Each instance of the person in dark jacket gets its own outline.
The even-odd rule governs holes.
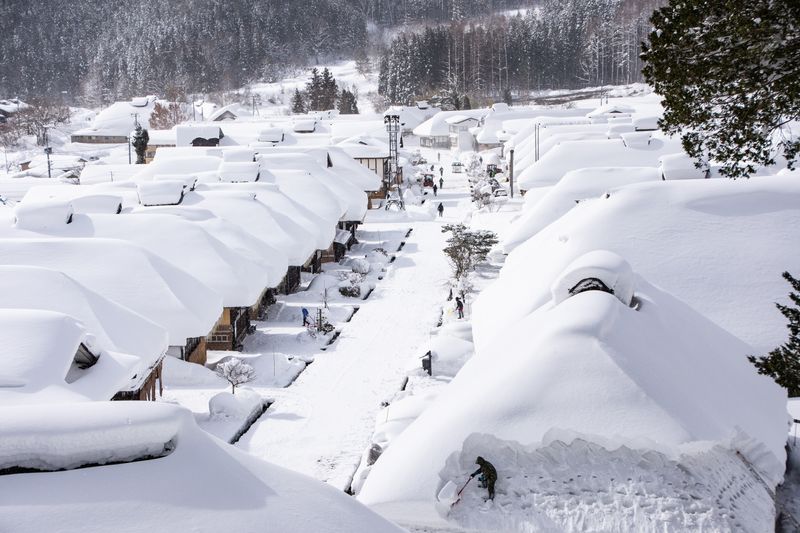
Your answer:
[[[433,193],[435,197],[437,196],[438,188],[436,184],[434,182],[433,188],[432,186]]]
[[[459,320],[464,318],[464,306],[463,302],[460,297],[456,297],[456,308]]]
[[[475,463],[479,465],[479,467],[476,471],[472,473],[470,477],[474,477],[479,474],[482,476],[479,479],[482,487],[487,489],[489,497],[488,499],[493,500],[495,493],[495,483],[497,479],[497,471],[493,465],[482,457],[478,456]]]
[[[439,217],[443,217],[444,207],[442,203],[439,203],[437,207],[437,210],[439,214]]]
[[[443,189],[443,187],[444,181],[442,177],[440,177],[439,184],[439,188],[442,189]]]
[[[302,310],[303,326],[307,326],[310,324],[309,317],[309,312],[307,308],[303,307]]]

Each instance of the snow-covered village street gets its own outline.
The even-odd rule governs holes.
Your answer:
[[[800,58],[800,3],[781,0],[723,3],[706,0],[416,0],[412,2],[316,0],[180,3],[13,0],[0,4],[0,390],[0,533],[800,533]]]
[[[374,213],[375,223],[368,216],[361,235],[405,235],[402,248],[393,253],[397,259],[387,266],[387,272],[350,322],[345,324],[336,342],[325,351],[315,356],[314,362],[289,388],[274,391],[275,402],[237,445],[248,452],[285,467],[305,473],[343,490],[348,489],[369,438],[382,402],[389,400],[400,390],[409,372],[419,367],[446,302],[448,290],[449,268],[442,250],[446,237],[441,230],[442,222],[458,222],[463,218],[469,205],[466,179],[448,175],[446,188],[436,200],[445,204],[445,217],[407,223],[381,223],[381,212]],[[430,194],[426,204],[435,202]],[[264,331],[268,335],[271,330],[268,326]]]

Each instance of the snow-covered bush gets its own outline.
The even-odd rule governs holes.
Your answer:
[[[364,275],[368,274],[370,270],[370,265],[369,261],[365,258],[353,258],[348,261],[348,265],[352,270],[352,272]]]
[[[225,417],[240,419],[248,418],[256,409],[260,409],[262,404],[262,399],[258,394],[246,388],[240,390],[238,396],[228,392],[221,392],[213,396],[209,401],[209,412],[211,416],[216,418]]]
[[[357,285],[347,285],[345,286],[340,286],[339,289],[340,294],[347,297],[360,297],[361,293],[361,288]]]
[[[236,386],[252,381],[255,377],[255,371],[252,366],[238,358],[233,357],[218,364],[216,368],[216,373],[230,384],[232,388],[231,394],[235,393]]]

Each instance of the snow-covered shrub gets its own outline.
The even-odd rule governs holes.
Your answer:
[[[359,285],[346,285],[344,286],[340,286],[339,289],[340,294],[347,297],[360,297],[361,293],[361,289]]]
[[[211,416],[216,418],[225,417],[241,419],[246,418],[262,406],[262,399],[258,394],[246,388],[240,390],[239,394],[235,395],[228,392],[221,392],[213,396],[209,401],[209,412]]]
[[[232,394],[234,394],[236,386],[252,381],[255,377],[255,370],[251,365],[237,358],[233,357],[218,364],[215,371],[221,377],[227,381],[232,387]]]
[[[352,270],[352,272],[364,275],[368,274],[370,270],[370,265],[369,261],[365,258],[353,258],[348,261],[348,265]]]

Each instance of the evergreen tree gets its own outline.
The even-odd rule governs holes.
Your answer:
[[[318,111],[322,109],[321,104],[323,98],[322,93],[322,80],[317,69],[313,68],[311,72],[311,80],[306,84],[307,106],[307,111]]]
[[[341,114],[358,114],[359,112],[357,105],[357,95],[355,90],[351,91],[346,89],[342,89],[338,103],[338,109]]]
[[[778,150],[791,162],[796,159],[800,148],[800,138],[779,134],[783,125],[800,119],[800,3],[795,0],[733,0],[726,2],[711,0],[670,0],[669,5],[653,13],[649,45],[643,46],[644,77],[664,99],[665,114],[660,124],[667,133],[680,133],[687,152],[698,160],[708,158],[723,162],[722,174],[735,178],[752,174],[758,165],[773,164]]]
[[[302,114],[306,113],[306,103],[302,93],[301,93],[297,87],[294,94],[292,98],[292,105],[291,109],[293,114]]]
[[[795,307],[785,306],[776,302],[776,306],[784,317],[788,320],[789,339],[786,343],[772,351],[766,356],[757,357],[749,355],[748,359],[756,366],[760,374],[771,376],[777,383],[787,389],[790,397],[800,397],[800,280],[795,278],[788,272],[784,272],[783,276],[793,289],[788,296]]]
[[[136,164],[145,164],[145,157],[146,151],[149,141],[149,134],[147,130],[142,128],[140,124],[137,124],[131,142],[137,157]]]
[[[320,84],[321,96],[319,104],[320,106],[319,110],[329,110],[335,108],[338,95],[337,83],[327,67],[325,67],[322,73]]]

